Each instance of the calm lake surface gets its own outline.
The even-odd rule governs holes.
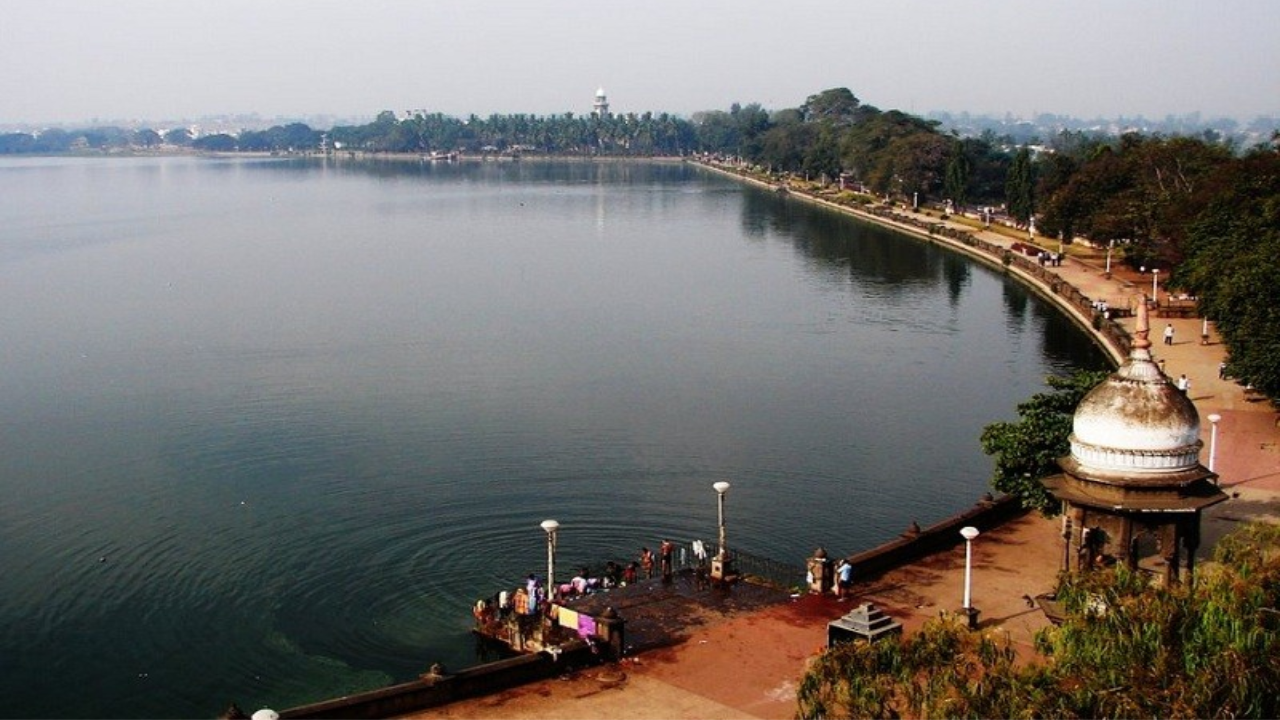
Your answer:
[[[992,464],[977,443],[982,428],[1043,387],[1043,376],[1107,363],[1083,332],[1003,276],[945,250],[679,164],[511,162],[445,165],[272,160],[42,158],[0,161],[0,698],[9,717],[213,717],[234,700],[244,709],[281,708],[412,678],[437,661],[459,668],[477,661],[470,633],[470,603],[545,567],[544,518],[560,521],[559,562],[565,567],[625,558],[663,538],[715,540],[715,480],[733,482],[725,504],[731,546],[798,565],[819,544],[838,554],[859,551],[969,506],[986,490]]]

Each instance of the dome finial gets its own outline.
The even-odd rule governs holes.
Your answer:
[[[1134,333],[1135,337],[1131,346],[1133,350],[1147,350],[1152,346],[1149,337],[1149,320],[1147,299],[1145,294],[1138,294],[1138,305],[1136,313],[1136,320]]]

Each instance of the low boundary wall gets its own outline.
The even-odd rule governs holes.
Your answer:
[[[1130,351],[1131,337],[1121,325],[1108,318],[1096,317],[1093,301],[1050,269],[1040,266],[1037,262],[1002,245],[980,239],[972,229],[951,227],[940,221],[925,221],[899,213],[886,206],[858,206],[840,203],[802,191],[768,182],[735,169],[699,160],[688,160],[691,164],[769,190],[782,191],[799,200],[822,206],[871,222],[894,229],[921,240],[940,243],[992,267],[1004,270],[1021,279],[1025,286],[1062,309],[1067,316],[1088,332],[1117,366],[1124,361]]]
[[[1015,496],[1006,495],[996,499],[985,498],[969,510],[949,517],[924,529],[911,528],[896,539],[869,550],[849,556],[847,560],[853,565],[858,581],[875,576],[960,544],[964,540],[958,531],[965,526],[972,526],[984,532],[1027,513]]]
[[[452,674],[425,675],[422,679],[375,690],[288,709],[280,712],[280,718],[383,718],[406,714],[477,696],[485,695],[570,672],[599,663],[604,656],[593,652],[584,641],[565,644],[556,657],[546,653],[529,654],[471,667]]]

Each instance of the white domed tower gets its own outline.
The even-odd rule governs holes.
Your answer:
[[[1201,510],[1228,498],[1216,485],[1216,475],[1198,462],[1201,448],[1199,415],[1191,400],[1172,384],[1151,357],[1146,301],[1140,299],[1135,334],[1128,360],[1080,401],[1074,414],[1070,455],[1059,460],[1063,474],[1044,479],[1045,487],[1064,504],[1064,570],[1088,569],[1100,563],[1123,562],[1131,568],[1161,575],[1166,583],[1179,581],[1179,568],[1185,566],[1189,577],[1194,571],[1195,552],[1199,544]]]
[[[602,86],[596,91],[593,107],[593,115],[600,118],[605,118],[610,116],[608,99]]]

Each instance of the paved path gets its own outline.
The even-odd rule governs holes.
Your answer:
[[[1219,367],[1226,357],[1226,350],[1212,324],[1195,317],[1166,319],[1153,317],[1151,323],[1152,355],[1158,361],[1162,361],[1166,375],[1174,379],[1185,374],[1190,382],[1190,397],[1200,413],[1205,450],[1202,461],[1208,464],[1208,451],[1214,443],[1210,415],[1219,415],[1214,468],[1219,474],[1222,487],[1238,490],[1259,490],[1280,494],[1280,428],[1276,409],[1267,401],[1247,393],[1235,380],[1219,378]],[[1110,278],[1105,271],[1100,252],[1071,248],[1061,267],[1050,268],[1055,274],[1090,298],[1107,302],[1110,307],[1128,307],[1139,293],[1152,294],[1152,275],[1140,274],[1113,262]],[[981,239],[1008,247],[1016,240],[991,230],[976,233]],[[1174,328],[1173,344],[1163,344],[1163,332],[1166,324]],[[1043,238],[1036,238],[1043,247],[1056,250],[1056,242]],[[1132,334],[1135,318],[1118,320]],[[1156,285],[1163,302],[1168,296]],[[1202,344],[1201,334],[1207,331],[1207,343]]]

